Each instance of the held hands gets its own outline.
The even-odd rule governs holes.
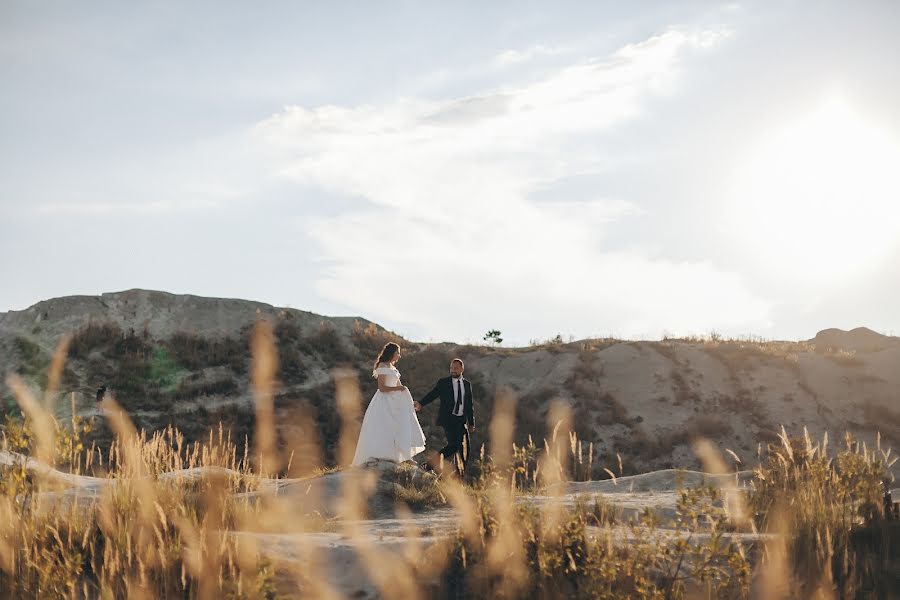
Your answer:
[[[422,410],[422,406],[419,401],[414,401],[414,409],[416,412],[420,412]]]

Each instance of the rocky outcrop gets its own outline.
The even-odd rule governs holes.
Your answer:
[[[348,334],[354,322],[370,323],[366,320],[355,317],[327,317],[296,309],[275,307],[264,303],[238,299],[210,298],[184,294],[179,295],[158,291],[134,289],[127,291],[103,294],[99,296],[72,296],[42,301],[22,311],[9,311],[0,323],[1,327],[10,331],[28,332],[42,339],[54,339],[65,333],[75,331],[89,323],[111,322],[124,330],[145,333],[154,338],[166,338],[175,333],[196,333],[211,337],[233,335],[262,317],[274,318],[283,313],[289,313],[302,327],[325,322]]]
[[[350,487],[357,487],[365,504],[359,507],[363,517],[377,519],[393,517],[398,499],[402,499],[406,490],[436,494],[437,477],[432,472],[426,472],[413,462],[399,463],[383,459],[373,459],[359,468],[347,468],[307,478],[274,480],[271,484],[261,486],[259,491],[245,493],[243,497],[258,499],[274,496],[288,499],[293,507],[301,513],[320,515],[327,518],[335,517],[341,514],[341,502]]]

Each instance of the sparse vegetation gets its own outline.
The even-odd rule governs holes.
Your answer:
[[[397,343],[404,347],[405,341],[398,336],[394,335],[373,323],[368,323],[364,327],[360,321],[355,321],[351,333],[351,340],[357,349],[360,355],[364,360],[371,356],[373,361],[380,350],[389,342]]]
[[[414,539],[389,561],[358,522],[367,492],[366,478],[348,471],[338,519],[327,523],[354,540],[361,566],[387,598],[736,598],[785,596],[805,599],[832,593],[844,598],[882,598],[896,590],[898,528],[886,519],[881,495],[894,458],[879,446],[870,450],[848,437],[837,454],[829,454],[826,441],[790,440],[783,431],[754,472],[747,511],[733,505],[734,489],[705,486],[678,490],[675,516],[667,523],[651,510],[628,519],[600,496],[578,499],[573,506],[561,502],[567,481],[594,478],[594,451],[572,429],[570,410],[546,397],[549,409],[542,443],[515,444],[513,400],[500,395],[491,415],[489,452],[483,445],[465,484],[451,479],[439,482],[411,466],[396,468],[392,499],[418,511],[449,504],[458,516],[460,529],[422,555]],[[336,456],[346,446],[358,393],[330,383],[301,398],[286,394],[244,409],[241,418],[249,439],[242,449],[224,423],[195,444],[173,427],[150,435],[138,432],[113,402],[103,407],[114,437],[107,449],[85,446],[86,424],[76,416],[64,427],[16,380],[12,380],[27,420],[6,419],[2,450],[18,453],[0,469],[0,590],[8,596],[54,598],[159,597],[214,598],[274,598],[286,581],[306,597],[330,590],[327,573],[311,560],[276,566],[242,532],[302,533],[323,530],[323,516],[304,512],[272,492],[279,483],[259,477],[262,472],[282,477],[295,459],[313,470],[322,468],[320,449],[306,442],[279,440],[273,423],[276,412],[306,406],[294,416],[315,429],[312,407],[320,405],[335,419]],[[74,473],[101,476],[100,496],[80,504],[52,494],[68,485],[54,471],[30,468],[21,457],[31,455]],[[148,379],[159,382],[171,369],[153,366],[152,344],[127,333],[115,353],[149,365]],[[730,424],[702,414],[691,423],[690,434],[700,439],[728,432]],[[597,467],[620,476],[627,472],[629,456],[608,455]],[[257,397],[274,392],[274,382],[254,373]],[[655,442],[634,422],[630,433],[651,452]],[[755,527],[776,537],[739,537]],[[540,491],[545,501],[535,502],[525,493]],[[275,356],[275,335],[265,352]],[[594,376],[586,365],[581,376]]]
[[[855,351],[835,350],[824,355],[834,363],[842,367],[849,368],[861,367],[863,363],[856,355]]]
[[[327,322],[323,322],[312,332],[306,335],[303,340],[306,353],[312,355],[317,355],[327,362],[328,366],[333,367],[354,363],[354,358],[351,349],[347,346],[333,326]]]
[[[16,336],[13,340],[13,346],[19,357],[20,363],[17,372],[28,379],[33,381],[37,381],[41,387],[45,387],[47,383],[46,374],[49,363],[49,359],[39,345],[29,338],[22,336]]]
[[[538,340],[534,339],[529,341],[529,346],[534,349],[540,348],[554,353],[562,351],[566,344],[574,343],[574,339],[571,335],[569,338],[564,338],[563,335],[558,333],[551,338],[544,340]]]
[[[55,462],[78,472],[105,473],[104,481],[115,484],[104,487],[96,504],[63,501],[51,493],[60,486],[49,474],[45,476],[26,468],[24,461],[0,468],[0,588],[4,596],[44,598],[173,597],[275,598],[270,563],[232,537],[211,532],[235,527],[256,512],[251,505],[234,500],[231,493],[245,490],[252,479],[245,460],[239,461],[227,436],[211,437],[209,445],[183,446],[180,434],[173,429],[146,439],[129,432],[129,426],[123,422],[117,439],[104,456],[82,446],[81,435],[87,430],[76,417],[67,429],[55,424]],[[3,451],[23,451],[45,442],[49,432],[8,420],[3,427]],[[221,467],[232,469],[229,475],[218,477],[160,479],[162,473],[193,467]],[[47,422],[48,415],[34,414],[38,422]]]
[[[197,335],[180,332],[174,334],[166,341],[165,346],[172,355],[177,363],[189,370],[194,370],[211,367],[226,366],[237,374],[245,374],[247,365],[248,343],[246,339],[240,340],[229,337],[220,337],[212,339]]]
[[[697,492],[683,492],[679,507],[684,517],[684,538],[674,542],[655,533],[656,525],[652,516],[647,515],[626,525],[627,547],[618,543],[623,533],[613,531],[604,513],[598,520],[596,508],[580,504],[573,509],[563,509],[550,520],[546,512],[527,505],[510,510],[502,506],[504,500],[490,495],[476,496],[474,529],[483,532],[480,536],[460,535],[457,539],[436,598],[684,598],[689,589],[700,589],[714,597],[746,598],[749,586],[750,566],[739,545],[728,540],[719,527],[724,520],[721,514],[704,521],[717,497],[715,489],[708,488]],[[693,544],[690,536],[701,531],[709,536],[706,542]],[[501,564],[494,557],[501,552],[508,558]],[[589,532],[589,526],[600,530]]]
[[[889,442],[900,447],[900,411],[889,408],[886,404],[869,400],[864,405],[864,413],[866,421],[869,424],[867,429],[878,431]]]
[[[443,490],[443,485],[437,477],[422,471],[417,465],[401,464],[392,472],[393,482],[389,497],[413,510],[420,510],[447,505],[447,498]]]
[[[596,419],[596,424],[609,425],[619,423],[629,425],[628,412],[624,405],[614,396],[609,392],[603,392],[597,400],[596,406],[601,410]]]
[[[767,459],[756,469],[749,505],[758,528],[780,537],[766,546],[764,559],[787,581],[790,597],[813,597],[823,589],[835,592],[842,598],[887,598],[898,591],[900,523],[885,521],[883,500],[884,483],[890,480],[889,468],[897,460],[878,445],[870,450],[847,435],[835,456],[828,451],[828,436],[816,443],[807,435],[798,439],[790,439],[782,428],[778,441],[769,447]]]
[[[710,415],[699,415],[692,419],[688,426],[689,434],[695,437],[703,437],[715,439],[731,433],[732,431],[732,426],[722,418]]]
[[[72,337],[69,349],[69,356],[74,359],[86,360],[93,350],[109,346],[122,337],[124,333],[119,326],[109,322],[98,323],[90,322],[85,326],[76,331]]]

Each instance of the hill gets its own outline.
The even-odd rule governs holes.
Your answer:
[[[461,356],[466,362],[466,376],[474,382],[479,426],[489,421],[494,394],[509,388],[518,396],[517,441],[544,437],[549,406],[557,398],[569,404],[585,460],[599,476],[604,466],[627,473],[697,465],[689,440],[700,434],[752,463],[759,445],[773,440],[783,424],[790,434],[801,434],[805,426],[814,437],[849,431],[872,444],[878,431],[891,445],[900,446],[900,339],[862,328],[846,332],[830,329],[803,343],[707,339],[670,339],[659,341],[585,340],[569,343],[551,342],[520,348],[411,343],[362,318],[325,316],[246,300],[207,298],[138,289],[98,296],[74,296],[43,301],[27,309],[0,314],[0,372],[19,372],[36,390],[43,386],[54,348],[63,334],[73,333],[57,411],[64,417],[72,400],[78,413],[93,419],[95,439],[102,444],[110,435],[94,405],[94,390],[106,384],[139,425],[149,430],[177,424],[190,440],[203,437],[210,426],[222,420],[239,439],[252,434],[254,413],[249,385],[249,336],[256,319],[268,319],[274,326],[280,358],[276,406],[282,443],[315,433],[323,443],[327,459],[332,459],[339,423],[334,404],[333,368],[347,366],[357,370],[365,401],[376,389],[369,374],[376,352],[387,340],[399,341],[406,351],[398,366],[415,397],[420,397],[446,372],[450,357]],[[427,407],[420,416],[431,446],[442,442],[442,433],[433,424],[435,407]],[[314,433],[300,427],[299,415],[311,415],[317,425]],[[7,411],[16,410],[11,392],[5,385],[1,394]],[[479,444],[487,429],[481,426],[474,441]]]

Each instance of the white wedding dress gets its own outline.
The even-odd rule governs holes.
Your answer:
[[[398,462],[402,462],[425,450],[425,437],[414,409],[413,399],[409,391],[382,392],[378,390],[374,395],[364,415],[356,451],[352,464],[361,465],[371,458],[387,459]],[[375,375],[386,375],[385,385],[391,387],[400,386],[400,373],[394,366],[376,368]]]

